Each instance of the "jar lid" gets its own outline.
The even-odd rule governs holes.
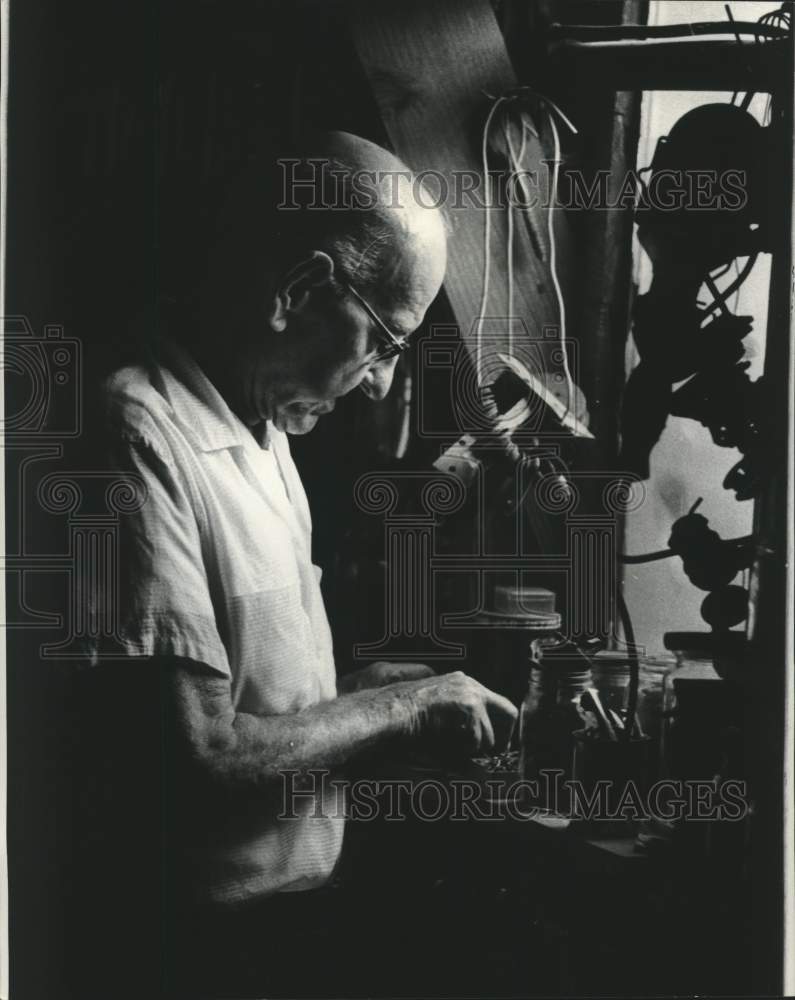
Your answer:
[[[583,666],[582,661],[561,658],[556,660],[543,660],[531,664],[533,668],[548,676],[554,676],[575,682],[579,680],[590,680],[592,676],[591,670]]]
[[[493,595],[493,606],[489,610],[500,615],[522,618],[528,616],[552,614],[556,614],[556,597],[553,591],[541,587],[521,586],[513,585],[495,585]]]
[[[468,624],[485,625],[507,629],[516,629],[535,630],[543,632],[555,632],[560,629],[562,621],[560,613],[534,613],[508,614],[487,610],[481,610]]]

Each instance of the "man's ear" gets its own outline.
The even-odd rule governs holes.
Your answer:
[[[285,329],[290,314],[301,310],[306,304],[312,292],[330,283],[334,272],[334,263],[329,255],[321,251],[313,251],[310,255],[296,265],[284,276],[275,292],[269,316],[270,325],[276,332],[281,332]]]

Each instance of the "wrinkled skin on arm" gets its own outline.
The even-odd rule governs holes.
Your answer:
[[[337,770],[362,753],[388,743],[433,745],[462,756],[502,749],[508,744],[517,713],[510,702],[461,672],[420,677],[358,690],[293,714],[262,716],[234,711],[230,681],[191,661],[173,660],[169,666],[168,692],[170,725],[177,765],[202,802],[220,796],[244,797],[280,794],[282,771],[321,769]]]

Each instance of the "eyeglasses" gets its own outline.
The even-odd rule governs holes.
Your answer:
[[[393,359],[405,351],[412,345],[409,337],[398,338],[388,327],[364,297],[354,287],[343,281],[343,287],[355,297],[375,324],[379,332],[381,341],[385,346],[379,351],[374,360],[381,361]]]

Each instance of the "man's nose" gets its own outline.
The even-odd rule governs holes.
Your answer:
[[[374,400],[382,400],[388,393],[392,384],[397,358],[376,363],[368,372],[360,384],[361,388],[368,397]]]

